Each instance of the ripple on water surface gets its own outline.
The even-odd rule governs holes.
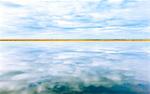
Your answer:
[[[2,52],[0,55],[0,94],[150,94],[150,76],[148,75],[150,71],[150,62],[149,44],[125,44],[117,43],[119,44],[99,43],[62,43],[64,44],[56,43],[51,44],[49,43],[29,43],[25,44],[19,43],[13,44],[9,43],[5,44],[6,43],[1,43],[0,51]]]

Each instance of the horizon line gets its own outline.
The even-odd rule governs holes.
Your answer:
[[[150,39],[39,39],[37,38],[31,39],[23,38],[25,39],[17,38],[15,39],[13,38],[9,39],[0,39],[0,42],[150,42]]]

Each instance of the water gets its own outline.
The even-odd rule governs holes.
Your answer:
[[[23,43],[14,43],[0,43],[0,94],[150,94],[150,44],[148,43],[33,43],[29,42]]]

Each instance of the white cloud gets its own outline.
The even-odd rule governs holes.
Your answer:
[[[123,3],[124,0],[108,0],[108,3],[113,4],[119,4]]]
[[[48,38],[69,38],[67,37],[71,38],[90,38],[88,37],[98,38],[101,36],[108,38],[108,37],[112,38],[113,37],[120,38],[125,36],[126,37],[130,37],[141,38],[139,34],[138,33],[135,35],[131,34],[131,31],[142,31],[143,33],[143,37],[147,38],[147,34],[148,32],[144,34],[145,30],[145,28],[149,27],[149,20],[150,22],[149,16],[150,18],[149,11],[149,1],[147,0],[141,1],[139,0],[131,2],[132,1],[118,0],[93,0],[95,1],[87,0],[81,0],[83,1],[75,0],[70,1],[68,0],[50,0],[52,1],[46,0],[43,1],[39,0],[12,0],[14,1],[6,0],[1,0],[0,9],[0,29],[1,29],[0,33],[1,33],[0,37],[29,37]],[[109,34],[110,30],[113,34]],[[103,31],[107,32],[104,35]],[[74,34],[77,32],[79,34]]]

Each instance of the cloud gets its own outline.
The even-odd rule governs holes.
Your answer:
[[[54,0],[50,1],[46,0],[20,0],[22,1],[16,0],[11,1],[9,0],[1,0],[0,9],[1,13],[0,14],[0,28],[1,38],[13,37],[22,38],[26,37],[30,38],[34,37],[43,38],[49,38],[53,37],[60,38],[72,38],[101,38],[101,36],[104,36],[104,38],[114,38],[112,37],[120,38],[124,38],[124,36],[127,38],[149,38],[146,36],[150,33],[148,31],[144,32],[145,28],[149,27],[150,16],[149,13],[149,4],[150,2],[147,0],[139,1],[141,0],[128,1],[130,0],[91,0],[81,0],[83,1],[75,0],[70,1],[68,0]],[[110,35],[109,31],[113,32],[113,35]],[[137,32],[142,32],[142,36]],[[107,31],[104,34],[103,31]],[[113,29],[109,28],[112,27]],[[94,31],[97,30],[96,32]]]

